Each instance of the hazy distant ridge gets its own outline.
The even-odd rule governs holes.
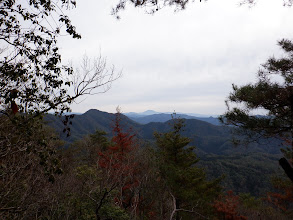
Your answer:
[[[248,149],[239,148],[234,149],[230,141],[230,128],[223,126],[216,126],[201,120],[191,118],[193,119],[186,119],[185,123],[186,125],[182,134],[192,139],[192,143],[191,144],[197,147],[198,152],[205,153],[212,153],[220,155],[223,154],[228,154],[232,152],[247,152],[252,151],[274,153],[279,153],[273,142],[272,144],[263,146],[256,144]],[[68,139],[63,134],[62,139],[69,142],[79,139],[88,134],[94,133],[97,129],[105,131],[111,136],[114,123],[115,114],[104,112],[92,109],[81,115],[75,115],[72,121],[72,125],[70,127],[71,131],[71,135]],[[167,114],[156,114],[151,116],[156,117],[163,122],[152,122],[145,124],[139,123],[131,119],[124,115],[122,115],[122,126],[126,132],[130,128],[135,132],[138,138],[152,142],[154,137],[153,134],[155,131],[160,132],[166,132],[170,130],[168,119],[171,119],[171,116]],[[47,115],[46,121],[60,133],[62,133],[64,126],[59,118],[53,115]]]
[[[182,135],[191,138],[191,145],[196,146],[196,152],[201,159],[199,164],[207,169],[207,175],[214,178],[225,174],[229,174],[224,181],[223,186],[227,189],[232,189],[236,192],[248,192],[254,195],[260,195],[264,192],[270,189],[269,183],[272,174],[276,173],[278,168],[278,161],[280,154],[278,143],[274,142],[270,142],[262,145],[256,143],[248,148],[242,147],[234,148],[230,141],[231,135],[230,130],[233,127],[216,126],[206,122],[195,119],[186,119],[184,130]],[[60,118],[50,114],[46,116],[46,121],[60,133],[63,134],[62,139],[68,142],[72,142],[79,139],[88,134],[94,133],[97,129],[106,131],[111,138],[112,134],[113,122],[115,118],[115,114],[100,111],[92,109],[81,115],[75,115],[70,126],[71,131],[71,135],[68,139],[62,132],[64,126]],[[154,142],[154,132],[167,132],[170,130],[169,121],[163,122],[151,122],[143,125],[136,122],[123,115],[122,114],[121,119],[123,130],[127,131],[129,127],[135,135],[143,143],[149,143],[151,146]],[[160,118],[169,114],[158,114]]]
[[[165,122],[172,119],[171,113],[161,113],[151,110],[146,111],[141,113],[129,112],[131,113],[122,113],[131,119],[141,124],[146,124],[152,122]],[[196,114],[192,115],[179,113],[175,115],[179,118],[190,119],[195,119],[203,121],[210,123],[214,125],[221,125],[217,117],[207,116],[197,117],[193,115],[198,115]]]

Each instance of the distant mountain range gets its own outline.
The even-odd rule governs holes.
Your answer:
[[[151,115],[160,114],[165,114],[170,115],[174,113],[174,112],[159,112],[152,110],[146,110],[148,111],[140,112],[141,113],[134,112],[122,113],[125,115],[129,117],[142,117]],[[196,117],[206,118],[211,117],[217,118],[219,116],[217,115],[207,115],[203,114],[189,113],[185,113],[175,112],[177,114],[182,115],[186,115]]]
[[[234,128],[220,125],[215,125],[202,120],[196,119],[191,116],[178,114],[182,118],[186,117],[184,130],[181,135],[191,138],[191,145],[196,146],[196,152],[201,159],[199,165],[205,167],[208,177],[213,178],[220,176],[224,174],[227,175],[222,185],[227,189],[231,189],[235,192],[248,192],[254,195],[261,195],[265,192],[271,189],[270,181],[271,175],[275,175],[281,173],[278,169],[278,160],[281,156],[279,151],[280,143],[274,140],[270,140],[263,144],[254,143],[247,147],[234,147],[231,142],[231,129]],[[80,115],[75,115],[70,126],[71,136],[67,137],[62,131],[64,128],[64,124],[60,118],[51,114],[46,115],[45,119],[50,127],[55,128],[57,132],[61,134],[61,138],[66,141],[68,146],[74,141],[80,139],[84,136],[93,133],[98,129],[107,132],[110,138],[112,135],[113,121],[115,118],[115,114],[113,114],[92,109]],[[147,144],[153,146],[154,140],[153,132],[166,132],[170,130],[169,123],[170,115],[163,113],[135,117],[122,115],[121,122],[125,132],[131,128],[131,132],[135,133],[138,139]],[[151,121],[162,121],[160,122],[149,122]]]
[[[155,114],[144,114],[145,112],[143,113],[132,113],[134,112],[128,113],[124,113],[127,117],[141,124],[146,124],[152,122],[165,122],[172,119],[172,114],[170,113],[154,113],[154,111],[150,111],[150,110],[146,112],[148,113],[150,113],[151,112]],[[177,118],[192,119],[196,119],[198,120],[207,122],[214,125],[221,125],[221,124],[218,118],[210,116],[211,117],[197,117],[185,114],[177,114],[173,116],[176,116]]]
[[[274,142],[271,141],[270,144],[261,145],[256,143],[252,145],[247,149],[239,147],[235,149],[230,141],[231,137],[231,128],[217,124],[216,122],[217,118],[206,118],[207,121],[200,120],[191,116],[178,114],[177,117],[186,118],[185,123],[186,125],[182,134],[183,135],[188,137],[192,140],[191,144],[196,145],[198,153],[202,154],[209,153],[218,154],[216,155],[228,154],[232,152],[258,152],[279,153],[279,149]],[[72,142],[79,139],[88,134],[94,133],[97,129],[105,131],[111,136],[112,132],[113,122],[115,114],[104,112],[92,109],[81,115],[75,115],[70,126],[71,134],[69,138],[64,137],[67,135],[61,135],[61,138],[68,142]],[[166,132],[170,130],[168,120],[171,120],[171,115],[165,114],[154,114],[152,115],[144,116],[136,118],[130,118],[124,115],[122,115],[121,123],[125,130],[130,129],[135,132],[138,138],[152,143],[154,140],[153,132]],[[61,119],[53,115],[48,114],[45,120],[61,134],[64,127]],[[209,119],[212,122],[207,122]]]

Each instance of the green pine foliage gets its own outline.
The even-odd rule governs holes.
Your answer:
[[[158,149],[157,153],[159,161],[160,174],[169,192],[173,198],[173,202],[177,204],[173,211],[176,212],[176,219],[179,219],[179,212],[185,212],[190,211],[188,215],[185,213],[180,217],[186,216],[184,219],[189,219],[193,216],[197,216],[202,214],[206,214],[205,211],[218,194],[220,190],[219,184],[220,178],[212,181],[207,181],[205,171],[197,166],[196,165],[199,159],[194,152],[194,147],[188,146],[190,139],[186,137],[182,137],[181,134],[184,124],[182,119],[174,119],[170,122],[172,129],[170,132],[162,133],[155,133],[156,143]]]
[[[292,85],[293,79],[293,42],[286,39],[278,41],[284,55],[280,58],[273,57],[268,59],[266,63],[262,65],[257,75],[258,80],[255,84],[250,83],[243,86],[239,86],[233,85],[233,90],[230,94],[227,101],[228,110],[221,118],[222,122],[238,127],[238,133],[247,136],[249,141],[255,142],[264,137],[272,137],[281,139],[283,141],[284,147],[283,151],[285,158],[280,159],[279,162],[287,175],[293,183],[293,169],[289,163],[293,161],[293,89]],[[267,116],[262,116],[254,115],[255,110],[265,110]]]

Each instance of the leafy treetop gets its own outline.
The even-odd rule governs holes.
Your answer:
[[[67,75],[73,73],[70,67],[61,65],[61,56],[57,44],[57,38],[64,32],[77,39],[82,37],[77,33],[69,18],[64,13],[62,9],[67,8],[75,7],[76,3],[74,0],[49,1],[51,0],[31,0],[27,1],[13,0],[2,0],[0,3],[0,38],[1,42],[0,55],[0,95],[1,109],[5,108],[4,104],[17,103],[21,111],[28,112],[45,112],[51,110],[55,110],[59,107],[60,110],[69,110],[64,101],[70,102],[70,98],[67,93],[66,86],[70,86],[71,82],[64,77],[61,73],[64,71]]]
[[[119,0],[117,4],[112,9],[112,14],[116,16],[119,20],[120,16],[118,15],[120,11],[125,9],[127,4],[133,5],[135,7],[139,8],[143,8],[145,9],[147,13],[153,14],[165,7],[168,6],[174,7],[176,11],[185,9],[188,3],[190,2],[194,2],[196,0]],[[245,5],[252,6],[256,4],[257,0],[240,0],[239,3],[241,5]],[[293,1],[291,0],[283,0],[283,5],[288,7],[292,6]],[[203,0],[199,0],[200,3]]]
[[[269,137],[279,135],[277,136],[287,137],[292,135],[293,129],[293,43],[288,40],[282,40],[278,43],[285,53],[284,57],[278,59],[273,57],[266,62],[258,72],[258,81],[254,84],[251,83],[240,87],[233,84],[233,90],[230,94],[226,102],[229,110],[221,117],[222,121],[228,124],[232,124],[244,129],[248,129],[263,136]],[[267,114],[267,117],[261,117],[253,114],[253,111],[259,109],[266,110]],[[236,104],[237,106],[231,108],[231,104]]]
[[[118,14],[120,11],[125,9],[127,4],[130,4],[136,7],[140,8],[144,8],[147,12],[152,14],[156,12],[166,6],[174,6],[175,8],[175,10],[181,10],[186,8],[187,3],[191,2],[189,1],[191,0],[119,0],[119,1],[114,8],[113,6],[112,13],[113,15],[117,16],[118,20],[120,18],[118,15]]]
[[[293,43],[289,40],[284,39],[279,41],[279,45],[282,49],[284,53],[284,57],[278,58],[272,57],[266,62],[258,72],[258,81],[253,84],[251,83],[240,87],[233,84],[233,90],[230,94],[227,101],[228,111],[220,117],[221,121],[227,124],[233,125],[238,127],[241,134],[245,134],[251,139],[263,137],[272,137],[281,138],[287,146],[287,148],[282,150],[286,157],[292,161],[293,157],[293,73]],[[287,174],[293,182],[293,170],[284,157],[279,162]],[[265,110],[266,114],[265,116],[254,115],[253,112],[260,109]],[[231,107],[232,104],[237,106]]]
[[[174,209],[172,213],[172,216],[176,215],[176,219],[181,219],[180,212],[193,213],[191,214],[197,216],[202,216],[209,206],[220,190],[220,188],[218,184],[220,179],[218,179],[211,181],[207,181],[204,170],[196,165],[199,160],[197,156],[194,152],[194,147],[188,146],[190,139],[186,137],[180,136],[184,126],[184,120],[173,118],[170,124],[172,131],[165,133],[155,133],[156,144],[158,148],[158,157],[160,165],[160,173],[162,178],[165,182],[167,188],[170,194],[173,198],[174,205]],[[191,219],[189,215],[187,219]]]
[[[76,6],[75,0],[31,0],[27,1],[15,0],[1,0],[0,5],[0,98],[0,109],[3,114],[7,108],[12,110],[14,114],[19,111],[21,112],[42,114],[51,110],[57,113],[62,113],[70,110],[69,104],[82,95],[96,93],[95,89],[99,87],[103,88],[102,92],[107,91],[110,87],[111,82],[118,78],[120,74],[114,76],[114,67],[108,70],[106,66],[106,60],[100,56],[97,59],[91,60],[85,56],[81,67],[82,73],[77,71],[74,75],[73,68],[69,66],[62,65],[61,61],[61,57],[57,43],[58,37],[68,35],[76,39],[80,39],[81,35],[77,33],[76,28],[72,25],[68,16],[63,12]]]

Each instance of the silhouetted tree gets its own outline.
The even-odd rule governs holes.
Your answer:
[[[70,110],[69,105],[80,96],[94,93],[97,87],[107,90],[110,83],[117,78],[114,74],[114,68],[106,68],[106,60],[101,57],[91,61],[85,56],[81,69],[82,71],[75,75],[72,67],[61,63],[61,57],[57,43],[58,39],[61,35],[68,34],[73,38],[77,39],[81,38],[72,24],[68,16],[65,15],[64,10],[77,6],[75,0],[32,0],[28,1],[14,0],[2,0],[0,3],[0,40],[1,44],[0,53],[0,111],[5,114],[5,109],[11,109],[14,114],[21,112],[39,114],[51,111],[62,113]],[[69,87],[74,87],[74,93],[69,92]]]
[[[293,181],[293,170],[289,162],[292,162],[293,156],[293,70],[293,43],[289,40],[284,39],[278,42],[284,53],[285,53],[283,57],[278,59],[273,57],[266,62],[258,72],[258,81],[253,84],[249,84],[239,87],[233,84],[233,90],[230,94],[226,103],[227,103],[228,111],[220,117],[221,121],[226,124],[238,127],[239,134],[244,134],[250,139],[256,140],[263,137],[267,138],[272,137],[281,138],[288,146],[282,150],[287,159],[283,158],[279,161],[289,178]],[[265,111],[267,116],[262,116],[254,115],[253,112],[260,109]]]
[[[127,4],[130,4],[136,7],[140,8],[144,8],[147,12],[152,14],[164,7],[167,6],[174,6],[175,10],[181,10],[185,9],[187,4],[192,1],[188,0],[119,0],[119,1],[116,5],[112,10],[112,14],[116,16],[119,19],[118,13],[122,10],[124,10]],[[200,2],[202,1],[200,0],[199,0]]]
[[[240,5],[247,5],[252,6],[256,4],[258,0],[242,0],[241,2],[240,0]],[[291,7],[293,2],[292,0],[283,0],[283,5],[286,6]]]
[[[41,115],[50,111],[61,114],[70,110],[69,105],[80,96],[97,92],[95,88],[101,88],[102,92],[107,90],[111,82],[117,78],[113,68],[107,69],[105,58],[99,57],[93,60],[84,57],[80,72],[73,71],[73,67],[62,65],[57,42],[59,37],[66,34],[76,39],[82,38],[63,11],[76,6],[75,0],[32,0],[28,1],[18,0],[1,0],[0,5],[0,41],[1,45],[0,52],[0,149],[1,195],[1,216],[7,216],[18,216],[22,218],[35,218],[45,213],[37,210],[44,210],[41,197],[47,188],[47,184],[54,181],[57,173],[61,173],[59,157],[55,155],[57,148],[61,145],[56,137],[45,131]],[[65,125],[69,120],[64,120]]]
[[[112,10],[112,14],[116,16],[119,20],[120,16],[118,15],[120,11],[125,9],[127,4],[130,4],[138,8],[143,8],[145,9],[147,13],[153,14],[163,8],[167,6],[170,7],[174,7],[174,11],[183,10],[186,8],[187,4],[195,1],[187,0],[118,0],[118,2]],[[252,6],[256,4],[257,0],[239,0],[239,4],[242,5],[247,5]],[[283,5],[286,6],[292,6],[293,1],[291,0],[283,0]],[[198,0],[198,2],[202,2],[202,0]],[[205,0],[203,1],[207,1],[209,0]]]

